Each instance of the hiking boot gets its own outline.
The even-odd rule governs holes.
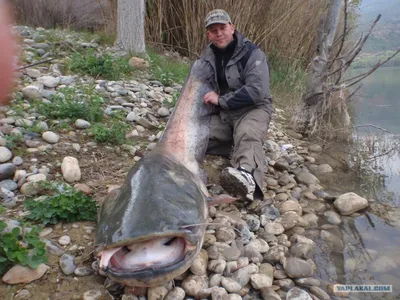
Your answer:
[[[248,172],[244,170],[232,168],[233,167],[228,167],[223,169],[220,175],[220,184],[223,189],[229,193],[236,196],[240,196],[248,200],[253,201],[254,199],[254,195],[256,185],[253,176]]]

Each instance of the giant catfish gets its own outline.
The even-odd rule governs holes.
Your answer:
[[[174,278],[183,273],[190,267],[202,247],[206,226],[209,202],[229,202],[236,199],[226,195],[211,199],[204,183],[204,177],[200,164],[204,159],[210,133],[211,105],[204,103],[204,95],[211,90],[209,79],[210,74],[207,63],[198,59],[192,66],[190,72],[177,103],[175,109],[168,122],[164,133],[157,146],[130,169],[123,186],[119,189],[112,191],[103,203],[99,213],[96,234],[97,253],[100,257],[100,269],[112,279],[124,285],[134,287],[156,286]]]

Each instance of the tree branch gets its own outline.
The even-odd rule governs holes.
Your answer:
[[[354,128],[367,127],[372,127],[383,131],[388,133],[393,134],[392,132],[382,127],[372,124],[363,124],[359,125],[353,126]]]
[[[20,71],[24,69],[26,69],[33,66],[49,62],[55,59],[56,58],[49,58],[51,59],[47,59],[42,61],[37,62],[27,65],[20,67],[14,70],[15,71]]]
[[[343,72],[345,72],[362,49],[362,48],[370,35],[372,32],[373,28],[374,28],[381,17],[381,13],[380,15],[379,13],[377,17],[371,26],[369,31],[362,41],[361,42],[361,43],[357,49],[355,49],[355,51],[348,61],[345,64]]]
[[[369,75],[371,74],[382,65],[384,64],[400,52],[400,47],[396,52],[385,60],[386,61],[380,62],[380,61],[371,69],[367,72],[362,75],[357,81],[351,83],[346,87],[350,87],[356,84],[365,78]],[[361,76],[357,76],[343,82],[348,82],[355,79],[356,77],[360,77]]]

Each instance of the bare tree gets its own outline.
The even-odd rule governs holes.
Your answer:
[[[145,53],[145,34],[144,29],[145,7],[145,0],[118,0],[118,23],[117,34],[118,32],[117,45],[123,50],[138,53]]]
[[[378,63],[368,71],[355,77],[349,78],[344,78],[344,74],[354,60],[361,51],[364,45],[381,16],[378,15],[365,36],[361,36],[356,42],[348,42],[347,39],[349,33],[348,22],[348,6],[349,0],[330,0],[328,11],[326,18],[322,18],[319,25],[315,55],[311,63],[306,92],[303,96],[303,100],[296,113],[293,119],[296,129],[307,135],[313,134],[317,132],[332,136],[332,132],[338,132],[333,129],[340,123],[342,129],[351,128],[351,123],[350,118],[347,112],[348,104],[348,100],[358,91],[359,87],[352,91],[349,88],[353,86],[369,75],[400,52],[400,48],[384,61]],[[342,5],[344,6],[343,21],[343,32],[339,33],[338,28]]]

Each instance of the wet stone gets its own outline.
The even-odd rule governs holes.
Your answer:
[[[310,292],[317,297],[322,300],[329,300],[331,299],[329,295],[323,290],[320,288],[316,286],[314,286],[310,288]]]
[[[340,215],[333,211],[325,211],[323,215],[327,222],[334,225],[338,225],[342,223],[342,219],[341,219]]]
[[[307,185],[311,185],[319,183],[319,181],[317,177],[316,177],[312,174],[308,172],[304,171],[300,171],[297,175],[296,173],[296,179],[299,183]]]
[[[354,193],[345,193],[347,194],[340,195],[334,202],[334,206],[339,210],[342,215],[349,215],[353,213],[368,207],[368,201],[364,198],[361,197]]]
[[[290,257],[285,260],[284,265],[284,269],[288,276],[292,278],[296,278],[311,277],[313,274],[313,270],[311,266],[307,263],[307,261],[294,257]]]
[[[310,213],[309,213],[302,216],[303,219],[308,222],[309,226],[309,227],[313,228],[318,226],[318,222],[319,218],[316,214]]]
[[[328,245],[329,246],[331,251],[335,253],[340,253],[344,248],[344,244],[342,240],[339,237],[332,233],[326,230],[321,230],[320,235],[321,239],[325,241]]]
[[[300,286],[305,287],[319,286],[320,284],[320,280],[313,278],[310,277],[306,278],[298,278],[294,280],[296,284]]]

